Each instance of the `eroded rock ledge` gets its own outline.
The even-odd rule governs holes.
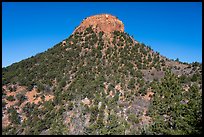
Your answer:
[[[94,31],[94,32],[98,33],[98,32],[102,31],[106,34],[110,33],[114,31],[119,31],[124,32],[124,24],[116,17],[112,15],[108,14],[101,14],[97,15],[91,16],[83,20],[81,24],[75,29],[73,33],[77,32],[81,32],[85,30],[87,28],[91,26],[92,26],[92,27]]]

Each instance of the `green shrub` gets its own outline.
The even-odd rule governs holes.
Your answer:
[[[133,123],[138,124],[139,122],[139,121],[138,117],[134,114],[129,114],[128,116],[128,120]]]
[[[5,98],[9,101],[15,101],[15,100],[14,96],[11,95]]]

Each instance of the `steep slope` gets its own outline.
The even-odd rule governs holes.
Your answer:
[[[149,126],[155,122],[154,107],[158,109],[160,104],[157,104],[152,107],[153,96],[160,96],[159,88],[166,78],[165,73],[169,72],[174,73],[170,76],[180,81],[179,93],[192,85],[197,83],[199,92],[201,89],[201,65],[197,63],[189,64],[176,61],[170,60],[156,52],[144,44],[137,42],[124,31],[124,26],[120,20],[113,16],[108,14],[100,14],[102,15],[91,16],[86,19],[76,28],[71,36],[46,51],[2,69],[2,80],[3,84],[2,89],[3,90],[2,103],[3,114],[2,121],[4,134],[137,134],[148,133],[144,127]],[[154,128],[148,128],[148,131],[152,130],[150,134],[160,133],[164,133],[162,130],[157,133]],[[167,94],[175,89],[171,89]]]

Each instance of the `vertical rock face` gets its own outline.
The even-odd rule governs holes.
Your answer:
[[[119,31],[124,32],[124,24],[116,17],[112,15],[108,14],[99,14],[101,15],[97,15],[91,16],[83,20],[81,24],[75,29],[73,33],[78,32],[84,31],[84,30],[90,26],[92,26],[93,30],[97,33],[101,31],[102,31],[106,34],[110,33],[114,31]]]

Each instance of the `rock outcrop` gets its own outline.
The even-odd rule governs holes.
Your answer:
[[[75,29],[73,33],[77,32],[81,32],[83,31],[90,26],[92,26],[93,30],[97,33],[101,31],[102,31],[106,34],[110,33],[114,31],[119,31],[124,32],[124,24],[116,17],[112,15],[108,14],[101,14],[97,15],[91,16],[83,20],[81,24]]]

